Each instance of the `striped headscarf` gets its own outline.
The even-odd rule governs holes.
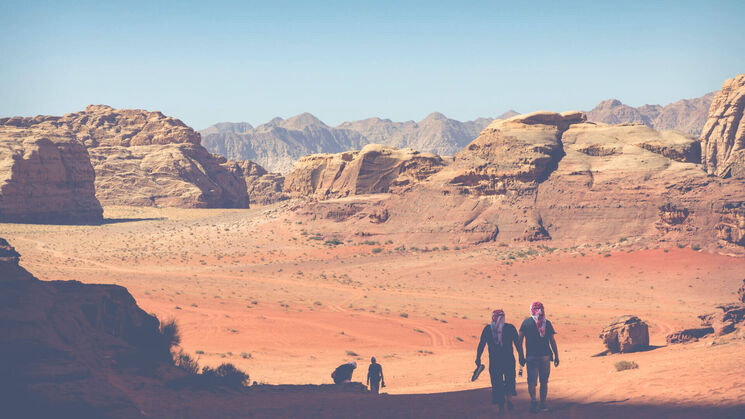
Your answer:
[[[492,316],[491,329],[492,335],[497,344],[502,345],[502,335],[503,329],[505,322],[505,315],[504,311],[500,309],[493,310]]]
[[[543,304],[540,302],[534,302],[530,307],[531,316],[535,321],[541,337],[545,337],[546,325],[545,312]]]

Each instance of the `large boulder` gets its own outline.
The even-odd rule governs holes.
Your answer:
[[[724,82],[721,89],[716,95],[709,110],[708,118],[701,134],[702,152],[702,162],[708,173],[722,177],[745,177],[745,74],[741,74]]]
[[[631,315],[626,315],[617,318],[601,331],[600,337],[608,350],[612,353],[625,353],[632,352],[649,347],[649,336],[648,325],[638,317]]]
[[[64,223],[96,223],[102,220],[103,210],[95,195],[94,184],[95,174],[86,148],[68,131],[50,131],[42,129],[2,124],[0,119],[0,221],[66,224]]]

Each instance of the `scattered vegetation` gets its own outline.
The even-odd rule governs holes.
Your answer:
[[[615,367],[618,372],[631,369],[638,369],[639,367],[637,363],[633,361],[620,361],[615,363]]]
[[[371,249],[372,253],[378,253],[382,252],[383,249],[379,247],[378,247]]]
[[[346,350],[346,355],[349,356],[354,356],[352,357],[360,356],[355,352],[350,350]]]

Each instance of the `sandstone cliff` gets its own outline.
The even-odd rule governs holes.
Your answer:
[[[238,161],[228,160],[221,156],[215,155],[215,158],[232,173],[238,177],[242,177],[246,185],[247,191],[251,205],[266,205],[288,199],[288,197],[283,191],[284,177],[277,173],[269,173],[262,167],[256,163],[251,161]]]
[[[103,205],[152,205],[190,207],[213,207],[244,208],[250,205],[244,177],[234,175],[231,171],[200,145],[200,135],[177,119],[165,116],[161,113],[141,110],[118,110],[102,105],[90,105],[84,111],[68,114],[61,117],[41,116],[30,118],[17,117],[1,119],[0,126],[30,129],[45,135],[66,135],[71,136],[87,147],[96,175],[95,182],[96,195]]]
[[[295,197],[314,196],[326,198],[375,193],[383,193],[404,189],[410,185],[424,180],[443,166],[443,161],[439,156],[429,153],[421,153],[411,149],[400,149],[371,143],[358,152],[354,151],[337,154],[323,154],[306,156],[295,163],[293,170],[285,179],[284,188],[285,192]]]
[[[0,119],[0,221],[46,223],[62,224],[67,223],[96,223],[102,220],[102,208],[95,195],[94,184],[94,172],[88,153],[83,145],[68,131],[51,132],[33,127],[29,128],[11,124],[4,124]]]
[[[701,132],[707,117],[708,110],[715,93],[710,93],[699,98],[681,100],[664,106],[656,105],[644,105],[636,108],[626,105],[615,99],[603,101],[587,113],[588,120],[610,124],[633,123],[638,123],[646,125],[657,130],[675,130],[689,135],[698,136]]]
[[[745,177],[745,106],[745,73],[724,82],[721,89],[716,95],[709,110],[708,118],[701,135],[702,151],[702,162],[708,173],[722,177]]]

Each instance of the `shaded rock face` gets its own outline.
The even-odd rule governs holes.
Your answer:
[[[4,239],[0,237],[0,263],[6,263],[12,265],[17,265],[20,258],[20,254]]]
[[[648,325],[636,316],[630,315],[626,315],[616,319],[602,330],[600,337],[608,350],[612,353],[625,353],[632,352],[649,347],[649,338]]]
[[[0,370],[4,371],[0,379],[0,389],[4,397],[3,411],[13,417],[140,417],[142,413],[122,387],[138,380],[137,376],[146,373],[152,376],[156,371],[173,370],[169,346],[162,343],[158,320],[140,309],[125,288],[113,285],[87,285],[74,281],[39,281],[18,265],[0,260],[0,352]],[[10,247],[5,240],[0,239],[0,249]]]
[[[226,160],[224,164],[231,172],[238,176],[243,178],[246,184],[247,191],[251,205],[266,205],[281,201],[288,199],[288,197],[283,191],[284,177],[277,173],[269,173],[262,167],[256,163],[249,161],[238,161]],[[214,156],[219,159],[224,160],[226,159],[220,156]]]
[[[670,344],[682,343],[686,343],[695,341],[712,333],[714,333],[714,329],[709,326],[707,327],[693,328],[685,329],[675,332],[666,336],[666,342]]]
[[[0,221],[65,224],[70,223],[96,223],[102,220],[103,210],[95,195],[94,182],[95,176],[89,155],[84,146],[76,140],[72,133],[65,131],[57,133],[41,129],[10,125],[0,123]]]
[[[426,179],[445,165],[440,157],[429,153],[420,153],[410,149],[402,149],[372,144],[364,147],[360,152],[349,152],[332,155],[313,155],[305,157],[296,163],[293,170],[285,180],[284,191],[293,196],[317,196],[327,198],[337,198],[353,195],[383,193],[401,190]]]
[[[693,99],[685,99],[664,106],[656,105],[646,105],[635,108],[624,104],[616,99],[605,100],[587,113],[589,121],[611,124],[633,123],[644,124],[656,130],[675,130],[690,135],[699,136],[706,121],[709,108],[715,93],[712,92],[702,97]]]
[[[745,113],[745,73],[724,82],[721,89],[716,95],[709,110],[708,118],[701,134],[702,162],[708,173],[722,177],[745,177],[745,121],[743,117]]]
[[[740,302],[745,303],[745,280],[743,280],[743,284],[738,290],[738,295]]]
[[[742,327],[745,317],[745,304],[738,302],[717,306],[718,311],[700,316],[702,326],[709,326],[713,328],[713,331],[716,336],[723,336],[733,332],[738,328]]]
[[[95,182],[96,196],[103,205],[149,205],[208,208],[247,208],[249,201],[244,178],[231,173],[227,167],[200,145],[200,135],[177,119],[165,116],[161,113],[141,110],[118,110],[104,105],[90,105],[86,110],[61,116],[41,116],[30,118],[7,118],[0,120],[0,126],[28,128],[49,135],[57,135],[63,131],[87,146],[96,175]]]

